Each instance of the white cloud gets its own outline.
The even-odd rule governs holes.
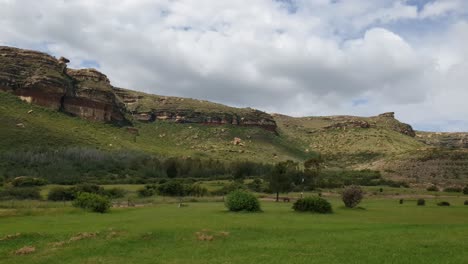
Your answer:
[[[85,60],[96,60],[115,85],[159,94],[176,95],[207,99],[238,106],[251,106],[270,111],[298,115],[351,114],[370,115],[385,111],[395,110],[402,119],[422,127],[446,124],[452,120],[468,120],[463,116],[468,110],[463,101],[468,94],[462,85],[468,81],[466,77],[468,26],[463,20],[465,1],[450,0],[429,2],[420,9],[406,0],[357,0],[335,1],[323,0],[305,1],[242,0],[234,1],[197,0],[80,1],[76,0],[12,1],[0,0],[0,43],[26,48],[46,48],[56,55],[69,57],[76,68]],[[399,24],[414,28],[417,41],[404,39],[397,30],[391,31],[387,25]],[[418,23],[425,23],[429,19],[432,23],[449,24],[435,31],[418,31]],[[353,106],[352,101],[364,98],[365,103]],[[457,130],[467,123],[457,122]]]

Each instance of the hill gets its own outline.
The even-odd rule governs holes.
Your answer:
[[[279,114],[270,114],[250,108],[236,108],[201,100],[148,94],[112,86],[108,77],[94,69],[67,69],[67,58],[57,59],[44,53],[0,46],[0,91],[0,138],[0,149],[4,154],[40,148],[51,149],[80,147],[93,148],[108,152],[123,151],[133,151],[161,157],[191,157],[231,161],[242,160],[270,163],[289,159],[300,162],[318,153],[324,158],[324,168],[330,170],[357,170],[368,169],[379,170],[385,177],[417,183],[439,182],[444,183],[462,183],[468,179],[468,155],[464,149],[466,145],[465,134],[434,133],[414,131],[410,125],[402,123],[396,119],[394,113],[386,113],[372,117],[339,116],[319,117],[291,117]]]

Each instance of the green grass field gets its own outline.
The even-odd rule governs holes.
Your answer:
[[[190,203],[188,207],[178,208],[176,204],[161,204],[139,208],[112,209],[109,214],[87,213],[59,203],[56,208],[48,207],[30,210],[28,214],[9,215],[6,209],[0,210],[0,239],[6,235],[20,233],[18,237],[0,241],[0,263],[7,263],[466,263],[468,256],[468,206],[463,205],[464,197],[445,198],[453,205],[449,207],[437,207],[434,200],[428,200],[426,207],[417,207],[414,200],[399,206],[398,199],[365,199],[361,205],[364,209],[345,209],[336,198],[332,198],[334,213],[330,215],[323,215],[296,213],[291,210],[291,204],[268,202],[262,202],[263,213],[228,213],[222,203]],[[28,255],[17,255],[13,252],[25,246],[36,246],[36,252]],[[203,232],[213,235],[213,241],[199,241],[195,232]],[[77,235],[84,232],[98,232],[96,236],[76,240]]]

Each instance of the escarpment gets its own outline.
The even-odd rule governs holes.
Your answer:
[[[133,116],[137,120],[145,122],[152,122],[160,120],[172,121],[179,123],[199,123],[209,125],[222,125],[227,124],[243,126],[253,126],[262,128],[273,131],[276,131],[276,123],[271,115],[261,111],[249,108],[236,108],[201,100],[187,98],[171,97],[154,95],[118,88],[113,88],[116,93],[122,100],[126,106],[126,108]]]
[[[25,101],[53,109],[58,110],[90,120],[109,122],[114,121],[124,121],[124,113],[123,104],[118,101],[106,76],[95,70],[88,69],[84,70],[76,70],[68,69],[66,65],[70,60],[63,58],[57,59],[47,54],[35,51],[31,51],[8,47],[0,47],[0,89],[15,94]]]
[[[269,114],[250,108],[241,109],[199,100],[184,98],[151,95],[113,87],[107,76],[94,69],[71,69],[67,68],[68,59],[62,57],[57,59],[45,53],[0,46],[0,90],[10,92],[18,96],[25,101],[43,106],[93,121],[128,123],[125,117],[125,113],[130,113],[135,121],[148,122],[164,120],[182,123],[198,123],[210,125],[216,125],[229,124],[243,126],[254,126],[275,131],[276,125],[274,120]]]

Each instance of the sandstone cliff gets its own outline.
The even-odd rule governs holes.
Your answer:
[[[125,121],[124,114],[123,104],[118,101],[106,76],[95,70],[75,70],[67,69],[66,63],[69,61],[64,58],[57,59],[47,54],[35,51],[31,51],[8,47],[0,47],[0,90],[8,91],[18,96],[25,101],[47,107],[56,110],[61,110],[67,113],[91,120],[111,122],[112,121],[120,122]]]
[[[211,125],[229,124],[244,126],[255,126],[274,131],[276,127],[275,121],[269,114],[250,108],[241,109],[204,101],[185,98],[157,96],[119,88],[113,87],[107,76],[94,69],[84,69],[76,70],[67,68],[68,59],[62,57],[57,59],[45,53],[0,46],[0,90],[11,92],[26,101],[68,113],[89,120],[109,122],[126,122],[125,113],[131,113],[135,121],[150,122],[164,120],[185,123],[199,123]]]

